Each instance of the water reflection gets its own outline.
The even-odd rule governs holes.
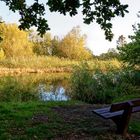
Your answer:
[[[70,77],[64,74],[53,74],[43,75],[31,74],[29,75],[20,75],[10,76],[12,75],[2,76],[0,78],[0,101],[11,102],[18,102],[35,101],[39,100],[48,101],[48,100],[55,101],[61,101],[61,100],[65,101],[69,100],[69,98],[66,94],[68,91],[69,88],[68,79]]]
[[[65,87],[59,86],[57,86],[57,87],[53,85],[50,86],[49,89],[47,89],[45,88],[45,84],[40,84],[39,87],[39,96],[42,101],[65,101],[69,100],[69,97],[64,93],[66,92],[64,88]]]

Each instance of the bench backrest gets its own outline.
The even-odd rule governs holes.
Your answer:
[[[120,111],[121,110],[125,110],[129,108],[129,107],[133,107],[140,106],[140,99],[134,99],[136,100],[131,100],[126,102],[116,103],[111,105],[110,112]]]
[[[134,107],[136,106],[140,106],[140,99],[138,99],[130,101],[132,102]]]

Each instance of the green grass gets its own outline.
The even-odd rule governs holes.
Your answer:
[[[113,100],[113,103],[118,102],[127,101],[128,100],[140,98],[140,94],[138,92],[137,94],[125,95],[118,97]]]
[[[69,122],[63,120],[62,116],[57,114],[53,109],[55,107],[63,107],[67,109],[69,109],[69,107],[73,107],[77,105],[84,105],[84,103],[76,101],[69,101],[67,102],[27,102],[22,103],[16,102],[18,103],[8,102],[10,103],[2,102],[0,104],[0,140],[28,140],[37,139],[42,140],[47,139],[47,140],[59,137],[64,137],[64,139],[67,138],[72,135],[81,135],[82,137],[89,136],[87,135],[94,137],[95,140],[109,140],[113,139],[120,140],[120,136],[116,135],[114,130],[111,132],[108,131],[107,126],[102,124],[103,119],[101,119],[95,115],[93,120],[93,117],[86,118],[82,118],[82,116],[77,118],[71,118],[74,120],[68,121]],[[140,135],[140,124],[139,120],[137,123],[135,120],[130,124],[129,131],[130,133],[134,133],[135,134]],[[43,120],[36,121],[34,118],[39,115],[42,115],[47,118],[45,121]],[[108,121],[106,124],[109,123]]]
[[[140,121],[132,121],[129,126],[129,132],[134,133],[138,135],[140,135]]]
[[[70,101],[72,102],[50,102],[46,103],[42,102],[36,102],[16,103],[0,103],[0,128],[0,140],[12,139],[17,140],[22,139],[26,140],[33,139],[50,139],[60,134],[65,132],[64,125],[61,124],[65,124],[64,123],[62,119],[50,109],[51,107],[55,106],[69,105],[74,104],[78,104],[78,102]],[[40,114],[44,116],[48,117],[48,121],[44,122],[35,122],[33,121],[33,117]]]

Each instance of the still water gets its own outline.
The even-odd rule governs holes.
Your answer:
[[[60,73],[62,74],[42,74],[44,75],[38,74],[19,75],[15,75],[11,76],[12,75],[5,76],[1,76],[0,79],[0,101],[7,101],[7,102],[11,101],[15,101],[24,102],[33,100],[50,101],[65,101],[70,100],[70,97],[68,96],[69,84],[69,79],[70,75],[68,74],[64,74]]]
[[[62,86],[53,87],[55,86],[53,85],[48,86],[51,88],[48,90],[47,91],[44,87],[46,86],[42,84],[40,84],[39,87],[39,96],[40,100],[45,101],[66,101],[70,99],[69,96],[66,95],[66,91],[64,87]]]

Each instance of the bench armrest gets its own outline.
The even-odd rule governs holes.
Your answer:
[[[126,101],[128,102],[116,103],[111,105],[110,112],[120,111],[121,110],[125,110],[129,108],[129,107],[133,107],[134,105],[132,101]]]
[[[129,106],[133,107],[134,105],[135,104],[131,101],[126,102],[130,105]]]

